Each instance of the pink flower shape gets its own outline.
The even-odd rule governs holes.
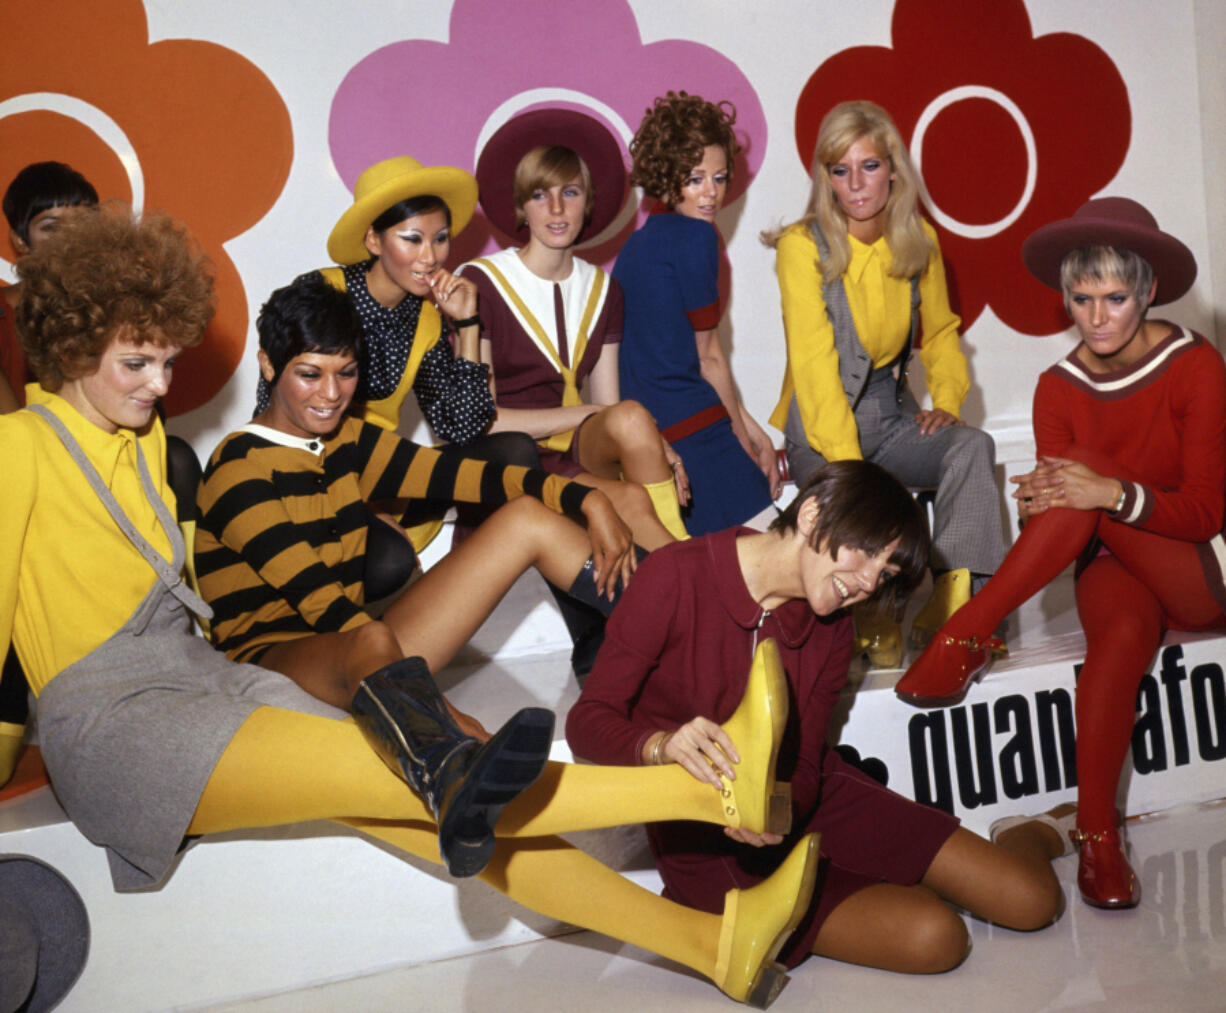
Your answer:
[[[801,159],[809,168],[821,119],[839,101],[867,98],[888,109],[920,167],[932,200],[928,210],[938,231],[950,278],[951,294],[968,328],[988,304],[1010,328],[1032,335],[1052,334],[1068,326],[1058,297],[1031,277],[1020,260],[1021,243],[1036,227],[1068,215],[1112,180],[1122,164],[1130,141],[1131,115],[1126,85],[1111,59],[1091,41],[1067,32],[1034,37],[1023,0],[968,4],[957,0],[896,0],[892,24],[893,48],[857,47],[841,51],[819,66],[800,93],[796,115],[796,142]]]
[[[346,75],[333,99],[329,129],[330,151],[339,174],[350,189],[363,169],[385,158],[408,154],[428,164],[452,164],[472,171],[484,140],[513,114],[542,105],[574,107],[604,122],[621,144],[627,164],[626,145],[653,99],[669,90],[685,90],[712,100],[729,100],[738,108],[737,135],[743,147],[729,201],[741,195],[761,164],[767,140],[766,120],[754,89],[731,59],[702,44],[677,40],[643,43],[630,7],[622,0],[599,4],[558,3],[553,0],[529,0],[511,5],[499,0],[456,0],[451,14],[449,43],[409,40],[393,43],[366,56]],[[479,214],[457,243],[453,263],[504,244],[501,235]],[[624,216],[583,256],[598,261],[610,260],[635,222]]]

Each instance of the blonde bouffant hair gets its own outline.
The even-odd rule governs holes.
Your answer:
[[[762,233],[762,241],[771,248],[788,228],[818,226],[829,248],[829,254],[821,262],[823,281],[829,283],[842,275],[850,262],[847,218],[839,205],[829,178],[830,167],[840,161],[854,143],[864,138],[870,139],[878,155],[888,160],[893,176],[885,213],[883,233],[892,256],[891,276],[909,278],[923,272],[934,247],[923,230],[918,207],[924,192],[922,179],[914,165],[898,130],[887,112],[879,106],[866,100],[842,102],[829,111],[821,123],[811,169],[812,191],[804,216],[790,226]]]
[[[210,262],[180,224],[161,213],[134,214],[128,206],[117,201],[63,216],[54,238],[20,260],[18,267],[23,292],[16,314],[18,337],[31,369],[44,389],[58,393],[64,383],[94,373],[107,346],[115,339],[188,347],[198,344],[213,314],[213,282]]]

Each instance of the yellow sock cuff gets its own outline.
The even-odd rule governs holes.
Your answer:
[[[678,540],[687,540],[690,536],[686,530],[680,514],[680,505],[673,480],[669,479],[664,481],[652,483],[644,483],[643,486],[650,498],[658,518],[667,531]]]

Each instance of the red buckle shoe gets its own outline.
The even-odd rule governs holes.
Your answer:
[[[981,640],[975,636],[959,640],[948,634],[937,634],[896,685],[896,694],[906,702],[921,706],[935,706],[955,703],[964,696],[971,682],[982,675],[989,665],[994,655],[1005,653],[1004,643],[998,638],[992,637]]]
[[[1112,828],[1092,833],[1075,828],[1068,835],[1080,848],[1078,875],[1078,886],[1084,900],[1092,906],[1103,908],[1132,908],[1139,904],[1141,893],[1139,880],[1124,854],[1118,830]]]

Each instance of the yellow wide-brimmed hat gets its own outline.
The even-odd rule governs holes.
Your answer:
[[[360,263],[370,255],[363,243],[370,224],[385,211],[400,202],[415,197],[430,195],[439,197],[450,210],[452,237],[458,235],[472,218],[477,201],[477,185],[473,176],[464,170],[449,166],[424,166],[413,157],[399,156],[382,161],[364,170],[354,185],[354,203],[342,215],[331,232],[327,246],[329,256],[338,264]]]

